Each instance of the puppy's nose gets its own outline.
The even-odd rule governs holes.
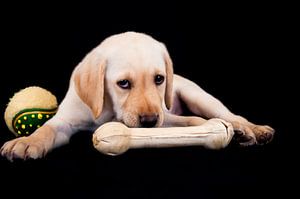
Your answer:
[[[147,127],[145,128],[153,127],[155,126],[158,120],[158,116],[159,118],[158,114],[143,114],[139,116],[141,127]]]

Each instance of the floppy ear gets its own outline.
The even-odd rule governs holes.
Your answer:
[[[173,98],[172,94],[173,84],[173,64],[168,52],[165,46],[163,44],[164,50],[164,57],[166,68],[166,83],[165,100],[166,106],[169,110],[170,109],[172,104]]]
[[[102,111],[104,100],[104,76],[106,64],[106,60],[95,56],[94,53],[89,53],[79,65],[79,67],[75,70],[74,77],[75,89],[78,95],[85,104],[91,109],[95,119],[99,117]]]

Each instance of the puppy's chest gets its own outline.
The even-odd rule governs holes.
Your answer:
[[[173,100],[173,102],[172,106],[170,110],[167,110],[167,112],[175,115],[183,115],[188,116],[188,115],[190,116],[195,115],[195,114],[191,112],[185,103],[177,97],[176,96]]]
[[[91,126],[93,126],[93,129],[91,130],[94,130],[103,124],[107,122],[113,121],[115,117],[114,118],[114,114],[112,110],[104,110],[101,115]]]
[[[182,115],[183,113],[184,112],[182,103],[178,97],[176,97],[173,99],[173,103],[171,109],[166,112],[168,112],[172,114],[178,115]]]

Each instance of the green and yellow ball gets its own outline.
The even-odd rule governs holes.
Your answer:
[[[56,97],[49,91],[43,88],[35,86],[28,87],[23,89],[16,93],[14,95],[10,100],[6,108],[4,116],[5,121],[7,126],[11,132],[18,136],[27,136],[34,132],[38,128],[42,126],[45,122],[55,115],[58,106]]]

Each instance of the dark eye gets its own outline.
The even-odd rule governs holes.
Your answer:
[[[154,79],[155,84],[158,85],[162,84],[164,80],[164,76],[160,75],[156,75]]]
[[[131,85],[129,81],[125,79],[126,80],[121,80],[117,82],[118,86],[122,88],[123,89],[130,89],[131,87]]]

